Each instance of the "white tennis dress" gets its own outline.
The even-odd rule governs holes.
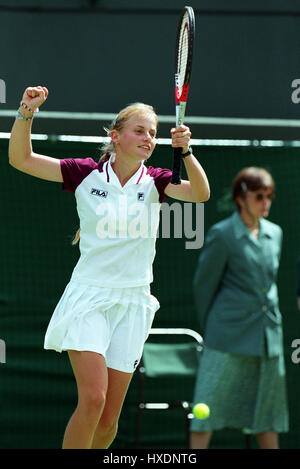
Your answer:
[[[155,245],[159,222],[160,204],[166,197],[164,190],[171,179],[171,171],[166,169],[147,167],[142,163],[137,171],[123,187],[113,170],[110,161],[97,163],[91,158],[84,159],[61,159],[61,167],[63,178],[63,189],[75,193],[78,214],[80,221],[80,257],[74,269],[70,280],[51,318],[45,337],[44,348],[58,351],[69,350],[85,350],[100,353],[105,357],[107,366],[125,372],[133,372],[137,365],[159,304],[156,298],[150,294],[150,284],[153,279],[153,270],[152,266],[155,255]]]

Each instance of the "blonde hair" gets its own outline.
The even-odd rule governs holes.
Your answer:
[[[111,123],[109,128],[104,127],[108,137],[110,136],[112,130],[122,131],[125,126],[130,118],[134,115],[150,116],[154,116],[156,124],[156,129],[158,126],[158,117],[153,107],[149,105],[140,102],[136,102],[127,106],[119,112],[115,119]],[[108,161],[111,157],[115,155],[115,148],[114,144],[111,140],[101,145],[101,153],[99,161]],[[80,238],[80,227],[76,233],[72,241],[72,245],[76,245]]]
[[[134,115],[140,115],[147,116],[151,115],[155,117],[156,127],[158,127],[158,118],[154,108],[150,105],[145,104],[140,102],[136,102],[129,105],[120,111],[116,117],[111,123],[109,128],[103,127],[109,137],[112,130],[122,131],[125,126],[130,118]],[[99,161],[107,161],[111,155],[115,153],[115,148],[113,143],[111,140],[101,147],[102,152]]]

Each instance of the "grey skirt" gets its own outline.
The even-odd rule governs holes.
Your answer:
[[[281,433],[289,430],[289,422],[286,389],[284,357],[282,355],[270,358],[266,356],[258,357],[235,355],[216,350],[205,348],[201,357],[196,382],[194,396],[194,403],[206,403],[210,408],[210,416],[204,420],[193,418],[191,422],[191,431],[199,432],[229,428],[241,429],[246,432],[255,434],[270,431]]]

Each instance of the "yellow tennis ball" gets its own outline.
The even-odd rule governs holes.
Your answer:
[[[210,414],[210,410],[209,408],[206,404],[202,403],[197,403],[193,408],[193,413],[196,418],[200,419],[204,419],[208,418]]]

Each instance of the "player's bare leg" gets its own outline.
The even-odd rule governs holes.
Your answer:
[[[272,431],[267,431],[269,432],[260,433],[256,435],[256,436],[260,449],[279,449],[278,435],[277,433]]]
[[[190,449],[207,449],[212,435],[212,431],[208,431],[206,432],[191,432],[190,435]]]
[[[68,353],[75,376],[78,390],[78,405],[67,426],[64,437],[63,445],[63,449],[87,449],[91,448],[92,443],[95,430],[104,409],[106,396],[108,379],[106,363],[103,357],[99,354],[87,351],[77,351],[69,350]]]
[[[107,396],[105,406],[99,422],[95,432],[92,447],[94,449],[104,449],[109,447],[113,441],[116,435],[118,427],[118,422],[125,397],[133,374],[121,372],[113,369],[108,368],[108,385]]]

